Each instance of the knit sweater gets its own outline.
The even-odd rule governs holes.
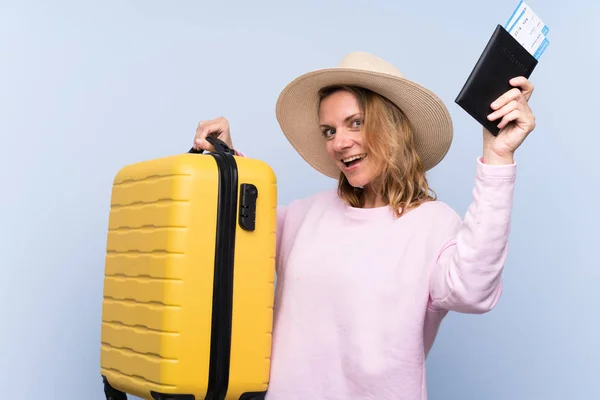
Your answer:
[[[334,190],[322,192],[278,209],[277,238],[277,275],[271,372],[266,400],[425,400],[427,396],[425,362],[443,319],[449,311],[478,314],[489,311],[496,305],[501,293],[501,275],[506,257],[516,165],[485,165],[480,157],[476,162],[475,184],[472,193],[472,201],[463,220],[446,204],[440,201],[429,201],[396,220],[389,207],[362,209],[347,206]]]

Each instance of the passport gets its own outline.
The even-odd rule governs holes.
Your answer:
[[[489,121],[486,116],[494,111],[491,107],[491,103],[506,92],[513,88],[509,82],[514,77],[523,76],[529,79],[549,43],[546,36],[549,29],[525,2],[521,1],[505,25],[497,25],[455,100],[458,105],[492,134],[496,136],[499,132],[498,125],[501,119]]]

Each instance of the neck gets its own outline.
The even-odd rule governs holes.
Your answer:
[[[365,186],[363,191],[364,203],[364,208],[373,208],[382,207],[386,205],[386,204],[381,197],[377,195],[370,185]]]

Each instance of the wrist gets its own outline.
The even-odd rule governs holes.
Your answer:
[[[514,153],[498,154],[491,151],[487,151],[483,153],[482,161],[484,164],[493,165],[503,165],[514,164]]]

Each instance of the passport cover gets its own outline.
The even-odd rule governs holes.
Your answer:
[[[499,133],[498,125],[502,118],[490,122],[486,117],[493,111],[490,104],[504,93],[513,88],[509,83],[510,79],[519,76],[529,78],[538,62],[529,52],[500,25],[497,26],[455,101],[458,105],[495,136]]]

